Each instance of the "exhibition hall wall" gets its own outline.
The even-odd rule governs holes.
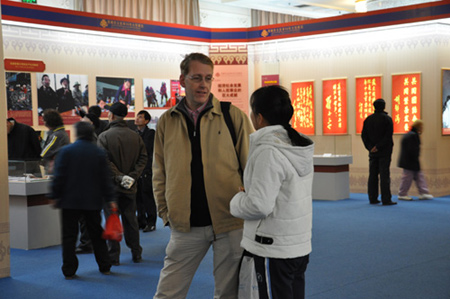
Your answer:
[[[356,113],[355,94],[355,78],[363,76],[382,76],[382,95],[386,102],[386,111],[392,116],[392,74],[420,73],[422,80],[421,86],[422,90],[421,117],[424,122],[425,129],[421,137],[421,165],[429,185],[430,192],[436,196],[448,195],[450,191],[450,160],[447,155],[450,144],[450,136],[442,136],[442,93],[441,72],[442,68],[450,68],[450,43],[450,25],[445,22],[432,22],[361,31],[348,32],[334,35],[322,35],[296,40],[288,40],[249,45],[249,69],[254,69],[250,74],[250,86],[260,87],[260,76],[276,72],[280,74],[280,84],[290,89],[291,82],[314,80],[315,94],[315,136],[311,138],[316,139],[323,135],[322,118],[322,79],[347,78],[347,87],[348,133],[352,138],[346,139],[336,136],[324,136],[327,143],[335,137],[337,147],[347,147],[341,142],[351,142],[351,152],[354,161],[350,166],[350,192],[367,193],[368,163],[368,153],[362,143],[360,134],[356,134],[355,117]],[[391,168],[392,193],[397,194],[401,176],[401,169],[397,167],[397,162],[402,134],[395,134]],[[416,187],[411,187],[411,195],[417,195]],[[316,151],[321,148],[321,144],[316,144]],[[324,138],[320,138],[321,143]]]

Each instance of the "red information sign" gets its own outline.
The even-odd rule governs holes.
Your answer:
[[[334,79],[332,80],[323,80],[323,90],[322,95],[323,97],[322,102],[323,108],[323,135],[334,135],[347,134],[347,92],[346,79]]]
[[[16,59],[4,59],[5,70],[12,71],[17,71],[38,72],[43,72],[45,69],[45,65],[43,61],[28,60]]]
[[[356,133],[361,135],[364,120],[370,115],[374,112],[373,102],[377,99],[382,98],[381,89],[381,76],[373,76],[371,77],[366,77],[356,78]]]
[[[309,81],[307,82],[293,82],[291,88],[291,98],[292,104],[294,108],[294,113],[292,119],[292,127],[299,132],[308,135],[315,135],[314,116],[314,81]]]
[[[421,73],[416,73],[414,74],[410,74],[392,75],[392,115],[394,126],[394,133],[405,133],[409,131],[411,123],[420,118],[421,87]]]
[[[261,79],[262,81],[262,87],[272,85],[279,85],[279,75],[277,74],[273,75],[262,75]]]

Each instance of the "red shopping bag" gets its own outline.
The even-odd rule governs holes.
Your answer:
[[[105,228],[102,235],[102,238],[106,240],[111,240],[120,242],[122,240],[123,234],[123,229],[119,216],[117,212],[117,209],[113,209],[112,212],[107,219],[105,224]]]

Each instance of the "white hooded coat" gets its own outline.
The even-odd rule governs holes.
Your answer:
[[[244,231],[241,246],[251,253],[263,257],[284,259],[301,257],[307,255],[311,252],[312,211],[312,193],[314,144],[306,146],[293,146],[285,129],[281,125],[263,127],[250,135],[250,147],[248,159],[244,174],[244,182],[245,192],[240,192],[234,196],[230,204],[230,211],[233,216],[244,219]],[[263,244],[255,240],[256,236],[262,237],[266,240],[272,239],[273,244]]]

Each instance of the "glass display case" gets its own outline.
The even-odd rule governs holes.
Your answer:
[[[36,178],[42,178],[42,174],[40,165],[40,161],[37,160],[33,161],[13,160],[9,160],[8,163],[8,176],[10,177],[21,178],[19,177],[27,178],[25,177],[31,178],[35,177]]]
[[[316,136],[309,136],[315,143],[315,150],[314,155],[317,156],[352,156],[352,135],[340,135],[328,136],[318,135]]]

